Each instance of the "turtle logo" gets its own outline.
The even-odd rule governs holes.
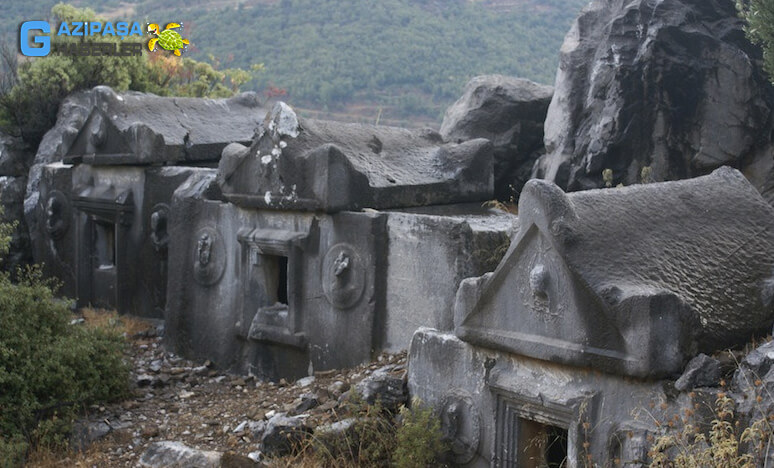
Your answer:
[[[172,51],[177,56],[181,56],[181,51],[189,44],[189,40],[182,38],[178,32],[173,30],[182,26],[175,22],[167,24],[164,30],[160,32],[160,28],[158,24],[149,24],[147,28],[149,34],[152,34],[158,37],[151,38],[148,43],[148,49],[152,52],[154,51],[157,45],[166,50]]]

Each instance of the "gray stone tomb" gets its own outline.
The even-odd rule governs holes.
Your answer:
[[[269,115],[262,130],[249,148],[239,144],[230,145],[224,152],[219,167],[218,180],[226,200],[244,207],[334,212],[364,208],[378,209],[460,203],[491,199],[493,187],[493,160],[491,143],[483,138],[473,139],[460,144],[443,143],[439,134],[430,130],[414,131],[392,127],[351,124],[299,118],[285,103],[278,103]]]
[[[707,176],[676,182],[566,193],[550,182],[532,180],[526,185],[519,204],[519,229],[503,261],[492,274],[464,281],[457,295],[454,327],[459,338],[472,343],[546,360],[639,377],[662,377],[677,374],[697,352],[710,352],[743,342],[756,331],[769,330],[774,319],[774,210],[738,171],[724,167]]]
[[[248,142],[264,115],[254,94],[245,94],[229,99],[167,98],[137,93],[118,94],[106,87],[97,87],[80,100],[90,106],[82,110],[86,118],[73,120],[67,113],[62,114],[52,134],[74,133],[67,145],[59,149],[63,161],[41,165],[36,197],[27,197],[33,205],[27,220],[34,220],[33,252],[36,262],[43,263],[46,272],[62,281],[62,294],[77,299],[78,306],[102,307],[146,317],[163,317],[166,300],[168,246],[175,240],[169,237],[169,205],[174,190],[190,177],[203,170],[195,166],[216,166],[222,147],[235,140]]]
[[[442,417],[442,428],[451,445],[448,461],[467,466],[535,466],[545,463],[584,466],[583,459],[623,466],[647,464],[649,437],[659,435],[655,423],[694,406],[712,408],[714,392],[680,392],[663,379],[677,377],[691,357],[747,342],[755,332],[767,333],[774,319],[772,276],[774,272],[774,210],[739,172],[724,166],[710,175],[689,180],[565,194],[552,183],[534,179],[527,183],[520,199],[518,226],[509,249],[494,272],[462,281],[457,294],[453,332],[422,328],[415,333],[409,353],[409,392],[435,408]]]
[[[277,104],[249,148],[236,143],[225,148],[217,171],[209,171],[181,186],[172,199],[170,225],[170,267],[167,318],[167,342],[184,355],[209,359],[221,367],[270,379],[301,377],[314,370],[348,367],[364,362],[380,351],[407,349],[413,331],[422,324],[451,330],[454,295],[459,282],[471,272],[485,273],[495,267],[515,217],[480,206],[492,196],[492,152],[486,139],[460,144],[445,144],[434,134],[393,128],[299,119],[288,105]]]

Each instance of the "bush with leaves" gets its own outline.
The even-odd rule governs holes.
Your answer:
[[[119,91],[131,90],[165,95],[199,97],[227,97],[232,95],[258,72],[262,70],[262,65],[256,65],[249,71],[233,68],[221,71],[209,64],[187,58],[165,57],[160,53],[148,54],[147,50],[138,56],[81,56],[65,55],[53,52],[45,57],[35,58],[19,63],[16,54],[6,44],[2,53],[2,66],[0,72],[0,123],[7,132],[21,136],[32,148],[36,147],[47,130],[54,125],[59,105],[65,97],[76,91],[90,89],[98,85],[107,85]],[[91,9],[80,9],[64,3],[53,6],[51,13],[56,22],[93,21],[105,22]],[[55,36],[52,41],[52,51],[54,44],[94,41],[120,43],[122,38],[107,36],[92,36],[77,38]],[[136,36],[131,36],[125,41],[134,41]]]
[[[396,467],[424,467],[430,465],[447,448],[442,438],[440,420],[431,408],[425,406],[416,398],[410,408],[402,407],[400,411],[402,422],[397,431],[396,438],[397,446],[392,458]]]
[[[749,39],[762,47],[764,56],[764,68],[769,75],[770,79],[774,80],[774,0],[737,0],[736,5],[741,17],[747,21],[746,32]]]
[[[129,370],[123,359],[124,338],[116,331],[71,324],[72,316],[68,304],[54,296],[52,281],[43,279],[39,269],[28,267],[17,284],[12,282],[8,274],[0,271],[0,459],[7,466],[19,465],[30,446],[45,446],[56,447],[66,445],[70,424],[86,405],[118,399],[127,395]],[[0,224],[0,256],[7,252],[12,225]]]

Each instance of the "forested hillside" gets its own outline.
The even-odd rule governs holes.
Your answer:
[[[573,19],[586,2],[582,0],[359,0],[256,0],[240,2],[211,0],[167,0],[163,2],[143,0],[132,3],[102,2],[79,0],[73,4],[92,7],[99,13],[123,20],[128,19],[165,24],[170,21],[182,22],[192,45],[187,53],[193,58],[214,60],[221,67],[249,67],[256,62],[265,64],[265,71],[250,86],[262,92],[288,94],[283,98],[300,107],[323,112],[323,116],[375,120],[380,114],[384,121],[405,121],[438,122],[444,109],[460,95],[462,87],[469,78],[479,74],[496,73],[518,76],[549,84],[553,82],[561,42]],[[5,32],[14,33],[20,20],[45,16],[52,2],[26,2],[12,0],[2,27]]]

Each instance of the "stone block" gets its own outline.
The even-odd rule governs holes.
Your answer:
[[[523,186],[529,178],[536,159],[543,154],[543,125],[554,88],[524,79],[499,75],[485,75],[473,78],[467,83],[462,97],[446,110],[439,132],[446,142],[460,142],[478,138],[486,138],[492,143],[494,160],[494,196],[501,201],[517,200]]]
[[[234,144],[225,148],[219,165],[218,182],[226,199],[242,207],[275,210],[296,210],[333,212],[365,208],[380,209],[491,200],[493,187],[491,144],[482,138],[458,144],[445,144],[437,133],[430,131],[414,131],[390,127],[340,123],[299,118],[290,107],[279,102],[267,117],[263,126],[250,146]]]

